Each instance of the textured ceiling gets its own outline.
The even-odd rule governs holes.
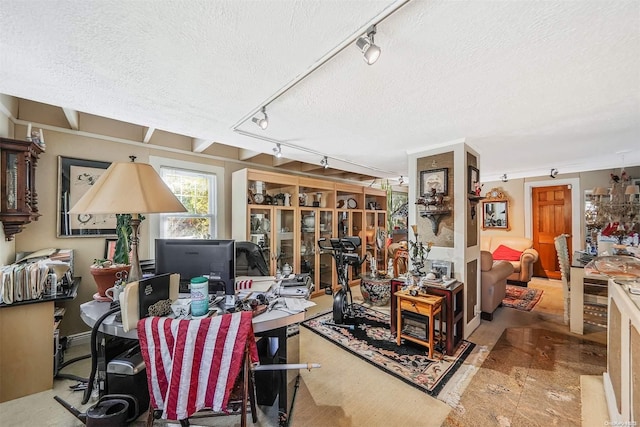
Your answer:
[[[332,167],[391,178],[408,174],[407,154],[463,139],[481,154],[482,180],[495,180],[504,173],[513,178],[547,174],[552,166],[564,173],[640,164],[640,3],[636,1],[375,1],[371,0],[173,1],[30,1],[0,0],[0,93],[36,101],[270,154],[276,142],[282,142],[285,157],[316,164],[326,154]],[[378,22],[375,42],[383,49],[379,61],[369,67],[352,43],[372,24]],[[251,122],[251,117],[266,103],[270,126],[264,132]]]

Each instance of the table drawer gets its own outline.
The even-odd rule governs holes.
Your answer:
[[[401,299],[400,304],[400,310],[408,311],[423,315],[429,315],[430,313],[434,313],[438,310],[442,303],[442,297],[433,297],[435,298],[424,299],[424,301],[418,301],[405,299]]]

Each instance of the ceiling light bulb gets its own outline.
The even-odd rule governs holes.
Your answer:
[[[255,123],[262,129],[265,130],[268,126],[268,117],[266,113],[266,107],[262,107],[262,108],[261,112],[264,114],[264,118],[260,119],[255,117],[251,120]]]
[[[274,156],[277,158],[282,158],[281,147],[279,143],[277,143],[275,148],[273,149],[274,153]]]
[[[360,49],[363,54],[363,58],[367,64],[371,65],[377,61],[381,53],[381,49],[376,45],[374,43],[374,35],[376,32],[375,26],[372,26],[368,31],[366,36],[360,36],[356,41],[356,46]]]

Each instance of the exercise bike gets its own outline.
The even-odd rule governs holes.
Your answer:
[[[353,303],[351,291],[348,279],[348,267],[352,266],[358,269],[362,263],[366,260],[367,256],[360,258],[356,252],[361,243],[360,237],[350,236],[351,237],[335,238],[329,238],[330,246],[326,244],[326,238],[322,238],[318,240],[318,245],[321,251],[325,251],[331,253],[335,261],[340,288],[336,291],[333,297],[333,320],[337,327],[349,322],[353,322],[354,318]]]

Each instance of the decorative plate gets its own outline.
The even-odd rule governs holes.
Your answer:
[[[357,203],[355,199],[351,198],[350,197],[347,201],[347,208],[352,209],[353,209],[357,208]]]

